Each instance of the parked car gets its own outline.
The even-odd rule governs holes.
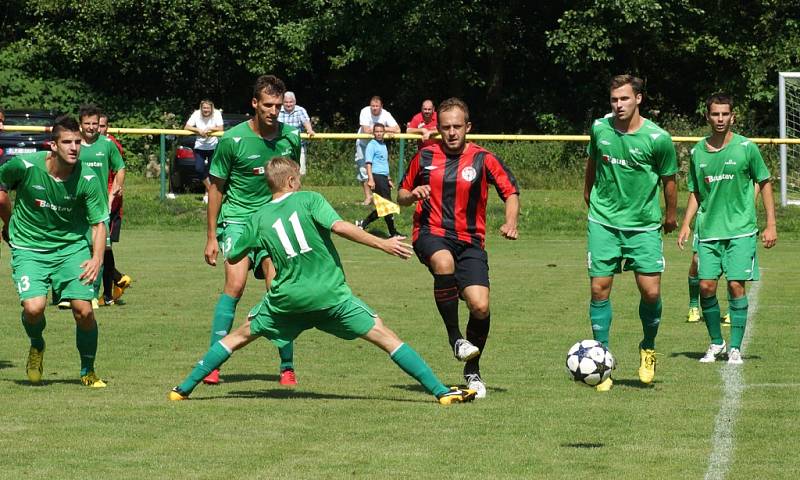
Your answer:
[[[50,149],[50,134],[42,132],[22,132],[2,131],[0,135],[0,166],[17,155]],[[48,111],[10,110],[5,112],[5,118],[4,125],[7,127],[20,125],[31,126],[52,126],[58,114]]]
[[[195,169],[195,160],[193,148],[195,143],[195,136],[181,136],[176,138],[174,145],[175,147],[172,154],[170,179],[173,192],[188,191],[196,192],[203,191],[201,180]],[[250,119],[250,114],[243,114],[223,113],[223,125],[225,130]]]

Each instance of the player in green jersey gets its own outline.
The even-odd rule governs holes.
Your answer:
[[[471,390],[445,387],[419,355],[409,346],[401,341],[366,304],[353,295],[346,283],[339,255],[331,239],[331,232],[347,239],[404,259],[412,255],[411,247],[395,237],[384,239],[374,236],[343,220],[320,194],[313,192],[300,192],[301,178],[299,165],[290,158],[278,157],[271,160],[266,167],[266,179],[273,194],[271,201],[263,206],[249,219],[244,231],[229,253],[228,262],[234,265],[245,262],[250,251],[260,249],[267,251],[274,262],[276,276],[262,302],[250,311],[246,323],[214,344],[185,380],[169,393],[169,400],[185,400],[208,373],[226,361],[233,353],[262,335],[279,347],[290,343],[304,330],[316,328],[346,340],[362,338],[386,351],[398,366],[421,383],[442,404],[462,403],[473,400],[476,393]]]
[[[95,172],[100,180],[107,185],[109,181],[109,175],[112,170],[115,174],[112,188],[109,190],[103,189],[103,197],[109,209],[114,199],[122,195],[125,175],[125,164],[115,144],[107,137],[98,132],[100,111],[95,105],[82,105],[79,111],[79,120],[81,128],[81,141],[80,162]],[[97,308],[99,303],[110,304],[111,298],[102,298],[100,290],[104,268],[101,264],[101,273],[94,283],[96,296],[93,302],[93,307]],[[106,228],[107,236],[104,240],[105,250],[104,256],[111,252],[110,231],[107,224]],[[68,301],[63,301],[54,294],[54,301],[63,309],[71,308]]]
[[[225,133],[219,142],[211,162],[210,171],[209,201],[207,211],[207,241],[205,249],[205,261],[212,266],[216,265],[218,252],[226,259],[251,216],[270,199],[271,193],[263,178],[265,162],[276,156],[286,156],[299,161],[300,154],[300,138],[298,129],[279,122],[278,117],[286,87],[280,79],[271,75],[265,75],[258,78],[253,89],[252,105],[255,111],[253,118],[234,127]],[[214,345],[230,331],[238,302],[244,291],[249,269],[255,269],[257,278],[263,275],[269,288],[271,264],[260,252],[254,252],[247,260],[234,264],[224,261],[225,277],[225,286],[216,306],[212,323],[210,344]],[[293,343],[279,348],[280,362],[280,373],[279,384],[292,388],[297,383],[293,366]],[[204,381],[209,384],[219,383],[219,371],[214,369]]]
[[[754,184],[758,184],[766,215],[766,227],[762,233],[762,241],[765,248],[771,248],[776,244],[777,234],[773,196],[769,172],[757,146],[750,140],[731,131],[735,118],[732,98],[724,94],[715,94],[707,99],[706,119],[713,132],[694,146],[687,179],[690,195],[683,223],[678,239],[678,245],[682,250],[691,233],[690,224],[696,213],[700,219],[695,226],[698,242],[698,276],[700,280],[700,303],[712,343],[699,362],[710,363],[726,351],[727,346],[722,337],[720,325],[720,312],[716,294],[718,279],[724,273],[727,279],[731,320],[730,349],[728,353],[728,364],[742,364],[741,348],[747,319],[748,301],[744,282],[759,280],[757,245],[758,230],[754,198]]]
[[[58,117],[52,129],[51,150],[16,157],[0,167],[0,185],[7,190],[17,190],[12,214],[0,213],[9,233],[12,252],[12,277],[22,305],[22,324],[31,342],[26,370],[30,383],[41,383],[43,367],[45,312],[47,292],[50,286],[62,299],[69,300],[76,324],[76,343],[80,356],[82,384],[100,389],[107,384],[95,374],[94,364],[97,347],[98,330],[91,302],[94,295],[92,284],[98,276],[103,255],[108,209],[103,193],[106,187],[94,172],[79,161],[81,138],[78,122],[70,117]],[[0,212],[8,212],[8,194],[0,195]],[[86,235],[91,230],[93,248],[90,255]]]
[[[589,208],[588,220],[588,254],[587,259],[591,289],[589,314],[594,338],[607,346],[612,318],[610,296],[615,273],[633,269],[640,294],[639,314],[643,330],[643,338],[639,345],[640,357],[639,380],[646,385],[653,382],[656,367],[655,344],[662,310],[660,280],[665,264],[660,230],[669,233],[676,228],[676,194],[675,175],[678,170],[675,151],[670,135],[651,121],[641,116],[639,109],[642,98],[643,81],[627,74],[612,77],[610,84],[610,100],[613,116],[595,120],[591,128],[585,179],[584,199]],[[660,181],[663,185],[666,210],[663,223],[658,196]],[[596,387],[598,391],[609,391],[614,382],[609,378]]]

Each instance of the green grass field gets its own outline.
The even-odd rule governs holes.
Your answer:
[[[800,331],[796,326],[800,241],[782,237],[776,249],[760,252],[762,272],[745,360],[742,385],[726,388],[721,375],[725,364],[702,365],[697,362],[709,342],[703,324],[685,324],[687,252],[678,252],[674,234],[666,238],[667,271],[663,278],[664,313],[657,348],[660,354],[655,386],[643,388],[636,377],[641,329],[637,314],[638,297],[631,273],[616,278],[611,348],[618,361],[614,389],[606,395],[568,381],[563,365],[566,350],[573,342],[590,336],[581,200],[579,192],[526,192],[523,237],[514,243],[492,235],[488,243],[492,283],[492,329],[482,368],[490,393],[485,400],[449,407],[440,406],[376,348],[362,341],[345,342],[313,330],[299,337],[295,350],[299,387],[289,392],[277,386],[277,353],[268,341],[257,341],[233,356],[223,369],[223,385],[198,387],[189,402],[167,403],[166,392],[183,378],[207,348],[211,314],[224,281],[222,272],[203,263],[204,232],[197,224],[151,227],[134,199],[125,207],[134,222],[115,249],[118,265],[135,279],[125,296],[126,305],[99,309],[100,339],[97,369],[110,383],[106,390],[91,390],[80,386],[72,314],[48,308],[44,385],[29,386],[24,371],[28,343],[20,324],[17,297],[10,280],[8,247],[3,246],[0,262],[0,334],[5,340],[0,356],[1,449],[0,478],[399,478],[698,478],[721,471],[728,478],[796,478],[800,473],[794,440],[800,433],[796,417],[800,401],[800,383],[791,375],[800,353]],[[420,353],[447,384],[461,383],[461,365],[453,358],[432,299],[430,274],[414,259],[405,262],[345,241],[337,241],[352,290],[377,310],[391,327]],[[354,205],[357,187],[323,189],[347,218],[367,213]],[[263,292],[263,285],[252,278],[237,313],[237,325]],[[716,420],[724,401],[734,409],[735,423]],[[730,438],[713,436],[720,424],[732,427]],[[722,456],[722,468],[709,469],[710,459]],[[185,211],[197,211],[194,198],[187,197]],[[407,210],[399,226],[409,232]],[[495,203],[491,214],[498,220],[499,206]]]

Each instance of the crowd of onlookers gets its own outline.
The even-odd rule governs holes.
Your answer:
[[[374,149],[367,154],[367,147],[372,142],[383,143],[383,139],[394,133],[401,133],[401,127],[389,111],[383,108],[381,96],[373,96],[368,105],[361,109],[359,116],[359,128],[357,133],[374,135],[374,127],[379,124],[383,127],[381,140],[357,139],[355,152],[356,178],[362,185],[364,194],[363,205],[371,205],[375,184],[374,175],[369,172],[374,163]],[[222,112],[215,108],[212,100],[204,99],[186,122],[184,129],[197,133],[194,148],[195,168],[206,189],[205,202],[207,202],[208,174],[211,158],[218,142],[218,138],[210,134],[223,130]],[[435,142],[430,135],[435,134],[437,126],[437,116],[433,101],[427,98],[422,103],[420,112],[416,113],[406,124],[406,133],[420,134],[422,138],[418,142],[418,149]],[[315,135],[311,119],[306,109],[297,104],[296,94],[288,90],[284,95],[283,102],[278,118],[280,122],[297,128],[311,138]],[[302,175],[307,174],[306,140],[301,143],[300,170]]]

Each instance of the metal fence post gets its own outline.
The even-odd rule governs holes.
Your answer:
[[[165,144],[165,136],[162,132],[160,135],[160,200],[163,201],[165,200],[166,192],[166,167]]]
[[[399,144],[398,173],[396,179],[396,184],[398,188],[404,174],[405,143],[406,143],[405,139],[401,137]]]

